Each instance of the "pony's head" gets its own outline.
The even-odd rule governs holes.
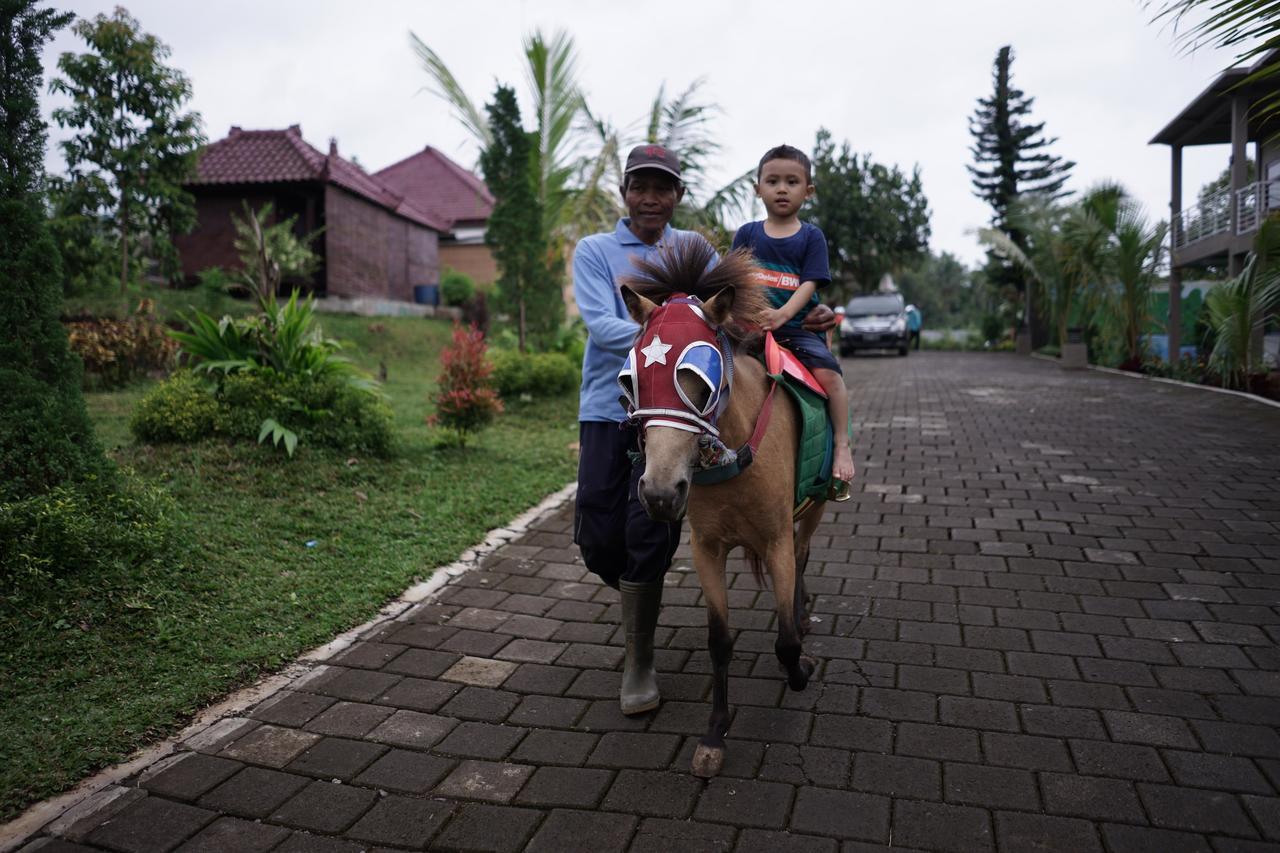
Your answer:
[[[626,278],[620,290],[631,317],[643,327],[618,379],[630,417],[641,425],[646,467],[639,484],[638,496],[651,518],[676,521],[685,515],[691,475],[702,435],[718,437],[717,416],[727,408],[732,370],[732,347],[752,332],[765,302],[755,278],[755,268],[747,251],[734,252],[716,263],[716,252],[702,239],[685,239],[663,249],[655,261],[636,261],[638,275]]]

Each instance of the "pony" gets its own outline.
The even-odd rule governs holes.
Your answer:
[[[630,419],[640,424],[644,467],[637,494],[647,513],[656,520],[675,521],[687,517],[691,531],[693,560],[707,608],[708,648],[713,667],[712,705],[707,729],[692,757],[692,774],[705,779],[717,775],[722,768],[729,721],[728,674],[733,648],[726,591],[726,561],[731,549],[742,547],[760,586],[767,568],[777,605],[776,653],[792,690],[804,690],[816,663],[802,652],[802,638],[809,626],[803,577],[811,538],[822,517],[824,502],[816,502],[794,518],[798,416],[789,401],[773,406],[772,380],[751,351],[760,342],[756,320],[767,304],[749,252],[732,252],[717,263],[715,250],[702,239],[685,239],[666,247],[653,261],[634,261],[638,273],[624,279],[619,289],[630,316],[643,327],[618,379]],[[718,483],[699,484],[695,475],[709,445],[721,450],[738,447],[737,474]]]

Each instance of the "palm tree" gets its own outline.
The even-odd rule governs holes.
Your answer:
[[[561,30],[548,37],[537,30],[524,41],[526,83],[537,122],[536,184],[544,215],[543,231],[558,256],[566,243],[611,227],[623,212],[616,190],[622,181],[622,156],[631,146],[644,143],[661,144],[680,152],[687,193],[676,216],[677,223],[723,234],[726,218],[750,212],[753,197],[750,172],[737,176],[722,187],[705,189],[710,162],[721,149],[709,130],[716,108],[699,97],[704,82],[701,78],[671,97],[662,85],[642,120],[623,130],[589,110],[577,81],[577,54],[571,35]],[[409,44],[432,79],[434,92],[450,104],[455,117],[481,150],[488,146],[490,138],[485,111],[470,98],[439,55],[411,31]]]
[[[572,37],[564,31],[557,31],[548,38],[538,29],[524,40],[526,82],[536,121],[536,153],[534,164],[538,200],[544,213],[543,231],[550,244],[555,245],[570,210],[571,181],[577,170],[577,143],[576,125],[585,106],[577,79],[577,56]],[[411,47],[434,82],[435,93],[450,104],[457,119],[481,151],[491,143],[486,115],[466,93],[439,55],[410,31]]]
[[[1151,320],[1151,294],[1163,257],[1164,241],[1169,226],[1163,222],[1151,223],[1140,203],[1130,198],[1124,198],[1115,207],[1115,214],[1104,222],[1111,237],[1107,253],[1106,269],[1115,285],[1109,289],[1108,310],[1102,316],[1117,320],[1125,348],[1124,368],[1136,369],[1142,361],[1141,335]]]
[[[1272,50],[1280,47],[1280,4],[1273,0],[1162,0],[1154,20],[1170,23],[1176,30],[1185,23],[1191,24],[1177,36],[1188,52],[1206,46],[1239,50],[1236,63],[1254,62]],[[1274,91],[1255,103],[1250,119],[1262,122],[1280,113],[1280,94]],[[1243,86],[1280,76],[1280,59],[1261,68],[1238,85]]]
[[[1280,301],[1280,216],[1272,216],[1262,223],[1255,238],[1252,252],[1241,274],[1212,289],[1204,303],[1217,338],[1208,362],[1219,375],[1224,387],[1245,388],[1257,365],[1255,338],[1275,312]]]

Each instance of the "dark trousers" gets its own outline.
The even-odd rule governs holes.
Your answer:
[[[920,330],[914,330],[909,332],[910,343],[914,345],[914,349],[919,350],[920,348]]]
[[[648,517],[637,497],[637,486],[643,471],[642,465],[632,465],[626,451],[638,449],[637,428],[609,422],[580,422],[580,452],[573,541],[579,546],[586,566],[610,586],[617,587],[619,579],[640,584],[659,581],[665,576],[680,541],[681,524],[656,522]]]

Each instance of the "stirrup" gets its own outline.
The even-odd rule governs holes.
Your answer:
[[[850,482],[833,478],[828,493],[828,500],[836,502],[846,502],[850,500],[852,496]]]

